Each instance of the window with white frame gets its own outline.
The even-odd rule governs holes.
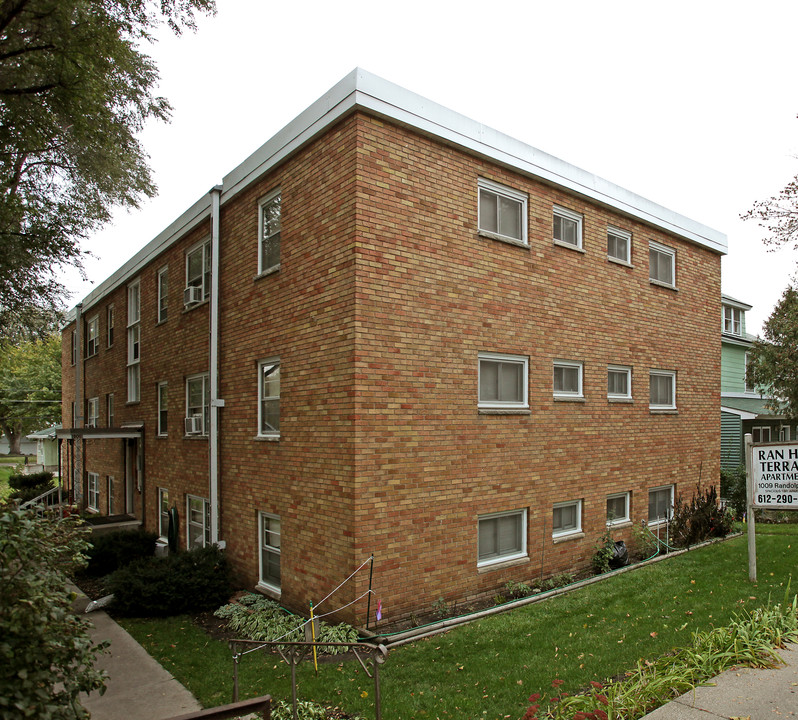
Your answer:
[[[98,427],[99,415],[99,397],[95,397],[87,399],[87,416],[86,427],[93,428]]]
[[[200,431],[194,434],[207,435],[209,424],[209,375],[206,373],[188,377],[186,380],[186,418],[201,418],[201,426]]]
[[[89,357],[96,355],[99,349],[99,316],[94,316],[87,321],[86,326],[86,356]]]
[[[271,437],[278,436],[280,431],[280,360],[273,359],[264,361],[258,363],[259,384],[258,421],[258,436]]]
[[[526,536],[526,509],[483,515],[478,518],[478,566],[488,565],[512,560],[527,557]]]
[[[655,524],[663,521],[669,518],[672,514],[672,510],[674,502],[674,485],[669,485],[656,488],[649,490],[649,507],[648,520],[649,524]]]
[[[115,506],[114,499],[114,476],[108,475],[107,478],[107,511],[108,515],[113,515]]]
[[[128,325],[127,330],[128,336],[127,359],[127,402],[136,402],[140,401],[140,282],[136,281],[128,286]]]
[[[279,516],[261,512],[259,516],[259,537],[260,559],[260,570],[259,583],[274,591],[281,591],[281,522]]]
[[[671,371],[661,370],[652,370],[649,375],[650,379],[650,409],[665,410],[672,410],[676,408],[676,373]]]
[[[162,538],[168,538],[169,518],[169,512],[170,508],[169,499],[169,493],[168,489],[162,488],[158,488],[159,527],[159,536]]]
[[[583,397],[583,385],[582,381],[583,367],[581,362],[573,362],[569,361],[555,360],[553,367],[553,389],[555,397],[564,397],[579,398]]]
[[[742,313],[741,309],[729,306],[723,306],[724,318],[723,330],[725,333],[740,336],[742,333]]]
[[[278,268],[280,264],[281,236],[281,193],[279,189],[274,191],[259,201],[259,233],[258,256],[258,272],[263,273]]]
[[[650,281],[654,283],[671,287],[675,287],[675,263],[676,253],[673,249],[652,241],[649,244],[649,249]]]
[[[160,436],[166,436],[168,433],[168,386],[167,382],[160,382],[157,387],[158,418],[157,433]]]
[[[784,442],[789,442],[791,436],[790,425],[781,425],[779,432],[779,441]]]
[[[582,228],[583,220],[582,215],[562,207],[554,206],[553,211],[553,236],[555,243],[564,245],[575,248],[582,249]]]
[[[114,304],[109,304],[106,309],[106,317],[107,345],[109,348],[113,346],[114,340],[115,310]]]
[[[607,228],[607,254],[609,259],[627,264],[631,264],[631,233],[626,231],[611,227]]]
[[[766,443],[771,442],[771,426],[756,426],[752,428],[752,438],[754,443]]]
[[[527,194],[485,179],[479,178],[478,183],[479,198],[478,207],[478,226],[480,234],[496,239],[508,241],[518,244],[527,245]]]
[[[114,427],[115,416],[114,411],[114,393],[110,393],[106,395],[107,422],[107,427]]]
[[[99,484],[99,474],[92,472],[88,472],[87,475],[88,480],[87,487],[87,497],[88,509],[95,512],[99,512],[99,499],[100,495]]]
[[[552,532],[554,537],[568,535],[581,532],[581,500],[572,501],[554,504],[553,509]]]
[[[164,323],[168,318],[168,267],[164,267],[159,270],[157,276],[157,323]]]
[[[506,355],[493,353],[479,353],[478,378],[478,404],[479,408],[498,409],[515,409],[528,408],[527,382],[528,372],[528,358],[523,356]]]
[[[632,395],[631,384],[631,368],[626,366],[610,365],[607,371],[607,395],[609,399],[623,400],[624,399],[631,399]]]
[[[187,497],[187,547],[190,549],[200,547],[204,547],[210,545],[210,504],[207,499],[189,495]]]
[[[623,492],[610,495],[606,497],[606,521],[607,525],[615,525],[628,522],[630,521],[630,492]]]
[[[208,298],[210,293],[211,273],[210,242],[206,240],[190,249],[186,254],[186,281],[185,304],[189,305],[200,302]],[[198,288],[193,292],[191,288]]]

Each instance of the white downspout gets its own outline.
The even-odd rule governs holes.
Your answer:
[[[210,303],[210,337],[209,360],[210,403],[209,412],[210,417],[209,440],[210,527],[211,543],[224,547],[224,542],[219,542],[219,479],[218,458],[219,452],[218,411],[220,407],[224,407],[224,400],[218,397],[219,322],[220,214],[220,199],[222,187],[216,186],[210,191],[211,199],[211,280]]]

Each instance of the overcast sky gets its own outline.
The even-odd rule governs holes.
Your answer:
[[[728,235],[729,253],[723,260],[723,292],[753,305],[747,317],[749,331],[757,334],[795,271],[798,252],[767,252],[760,227],[739,217],[756,202],[777,193],[798,171],[798,84],[796,80],[796,36],[798,4],[794,1],[742,3],[695,0],[670,3],[537,1],[478,3],[405,0],[401,3],[237,0],[218,0],[218,16],[200,20],[198,32],[174,38],[166,30],[148,51],[160,66],[160,91],[174,106],[172,123],[147,126],[142,136],[160,193],[135,213],[118,212],[112,225],[83,245],[95,256],[84,263],[90,283],[81,283],[75,273],[64,274],[75,304],[248,156],[355,67],[362,68]]]

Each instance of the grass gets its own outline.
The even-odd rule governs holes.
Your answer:
[[[9,477],[14,471],[14,467],[0,466],[0,502],[5,501],[12,491],[7,481]]]
[[[532,693],[552,694],[552,680],[561,679],[560,691],[577,692],[593,681],[604,681],[635,667],[638,660],[655,658],[690,643],[692,632],[728,625],[736,615],[782,599],[798,556],[798,525],[781,526],[757,525],[758,584],[748,582],[747,547],[745,536],[668,559],[543,602],[484,619],[453,631],[392,650],[380,671],[383,716],[401,720],[428,718],[521,718],[526,708],[526,700]],[[232,695],[232,660],[226,644],[213,640],[186,617],[160,620],[124,620],[122,625],[207,707],[230,702]],[[374,685],[356,662],[322,664],[316,677],[309,662],[297,669],[299,698],[342,707],[349,712],[373,718]],[[276,698],[290,698],[290,668],[276,656],[253,653],[239,663],[241,698],[270,693]]]

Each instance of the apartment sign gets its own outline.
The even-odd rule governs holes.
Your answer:
[[[752,506],[758,508],[785,509],[798,509],[798,443],[755,445],[752,448],[751,466],[753,487]]]

